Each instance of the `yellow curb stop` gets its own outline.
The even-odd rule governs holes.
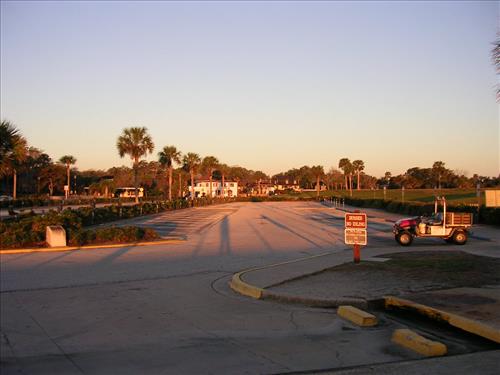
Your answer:
[[[341,317],[350,321],[358,326],[367,327],[373,326],[377,325],[377,318],[373,315],[357,308],[352,306],[346,305],[348,306],[344,305],[339,307],[337,310],[337,314]]]
[[[392,342],[414,351],[425,356],[441,356],[447,354],[447,349],[446,345],[436,341],[429,340],[408,329],[398,329],[394,331],[392,338]]]

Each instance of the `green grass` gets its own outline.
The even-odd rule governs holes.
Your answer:
[[[405,189],[404,194],[404,201],[409,202],[433,203],[436,195],[445,196],[447,202],[455,205],[466,204],[477,204],[476,189]],[[402,201],[402,189],[387,189],[384,195],[383,189],[378,190],[353,190],[352,195],[353,198],[368,199],[381,199],[397,201]],[[332,191],[320,191],[320,198],[329,197],[333,195],[339,197],[350,197],[349,191],[343,190],[334,190]],[[303,192],[301,193],[284,194],[283,196],[293,199],[302,198],[316,198],[316,192]],[[481,201],[484,202],[484,191],[481,194]]]

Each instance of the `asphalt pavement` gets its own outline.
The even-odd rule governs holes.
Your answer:
[[[107,374],[111,373],[186,374],[228,373],[265,374],[300,372],[367,371],[367,366],[379,369],[404,368],[406,372],[420,368],[422,356],[391,343],[393,329],[404,328],[406,323],[388,319],[376,327],[362,329],[338,317],[333,308],[319,308],[253,299],[234,292],[228,285],[234,274],[244,270],[261,268],[269,271],[245,275],[245,280],[266,288],[349,260],[352,254],[343,241],[343,212],[314,202],[236,203],[219,206],[219,214],[204,208],[184,210],[182,217],[144,218],[143,225],[175,225],[178,235],[185,236],[186,242],[166,245],[52,253],[0,255],[1,373],[50,374]],[[363,250],[362,257],[401,251],[390,232],[392,216],[372,211],[369,215],[369,246]],[[498,228],[478,228],[481,239],[471,239],[468,249],[488,256],[498,256]],[[498,363],[493,359],[481,361],[478,356],[466,357],[443,357],[439,373],[449,373],[445,363],[473,362],[479,368]],[[438,241],[426,240],[414,245],[413,250],[429,250],[441,245]],[[288,270],[266,266],[288,262]],[[484,358],[490,358],[490,352],[481,352]]]

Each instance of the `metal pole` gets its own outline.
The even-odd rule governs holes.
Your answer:
[[[354,256],[354,263],[358,264],[359,262],[360,264],[360,246],[357,244],[355,244],[353,248]]]

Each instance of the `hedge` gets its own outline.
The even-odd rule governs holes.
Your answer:
[[[430,214],[434,212],[434,203],[406,202],[377,199],[363,199],[346,197],[344,200],[345,204],[357,207],[362,207],[382,209],[390,212],[403,214],[411,216],[418,216]],[[475,221],[483,224],[500,225],[500,208],[496,208],[481,206],[479,210],[479,219],[477,216],[477,207],[464,205],[447,205],[447,210],[457,212],[469,212],[474,214]],[[338,199],[338,197],[332,197],[330,198]]]
[[[101,228],[93,230],[81,230],[73,233],[69,241],[69,245],[76,246],[90,245],[94,244],[119,243],[126,243],[142,241],[151,241],[161,238],[153,229],[136,227],[132,226],[128,226],[126,227],[119,227]]]
[[[216,203],[225,203],[233,200],[228,199],[220,200],[210,200],[206,198],[201,198],[193,202],[185,200],[150,202],[128,206],[118,205],[97,208],[89,207],[83,207],[76,209],[67,208],[60,212],[52,210],[43,215],[37,215],[33,213],[26,214],[0,221],[0,248],[20,248],[30,246],[45,246],[45,239],[46,227],[52,225],[60,225],[64,227],[67,233],[69,243],[74,239],[74,241],[86,241],[95,236],[87,230],[83,235],[82,229],[86,227],[134,217],[194,206],[204,206]],[[120,238],[125,238],[121,233],[114,241],[121,242]],[[152,236],[151,232],[147,230],[147,235]],[[99,241],[99,235],[95,234],[97,241]],[[97,229],[93,232],[100,231],[104,229]]]

